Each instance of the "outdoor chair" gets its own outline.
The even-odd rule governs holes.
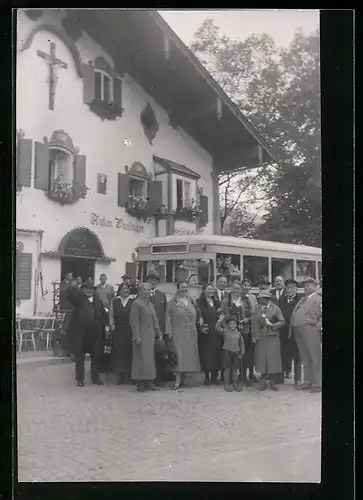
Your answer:
[[[17,317],[16,334],[16,338],[18,345],[18,349],[20,353],[24,345],[31,344],[35,352],[36,350],[36,343],[35,334],[37,333],[37,329],[31,328],[23,328],[27,326],[25,318]]]

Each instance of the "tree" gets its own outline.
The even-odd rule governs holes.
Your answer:
[[[267,212],[264,223],[257,229],[255,235],[259,238],[320,245],[321,215],[320,152],[320,130],[319,39],[318,32],[306,37],[299,29],[288,49],[279,49],[269,35],[253,35],[243,41],[237,41],[223,35],[211,19],[207,19],[196,33],[191,48],[224,90],[273,148],[280,159],[279,168],[269,166],[251,171],[242,170],[236,174],[220,178],[222,222],[234,214],[241,218],[246,212],[242,206],[261,201]]]

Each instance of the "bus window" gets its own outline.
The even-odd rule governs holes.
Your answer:
[[[243,277],[248,279],[252,281],[253,286],[257,286],[259,280],[262,275],[268,276],[268,257],[251,256],[245,255],[243,257]]]
[[[291,259],[283,259],[273,258],[271,259],[272,269],[272,276],[273,280],[278,276],[282,276],[286,282],[287,279],[293,279],[293,260]]]
[[[309,277],[316,279],[315,265],[315,261],[311,261],[297,260],[296,263],[296,281],[300,283],[305,279]]]
[[[216,261],[217,273],[222,275],[226,277],[230,286],[234,279],[240,279],[241,275],[240,270],[240,255],[232,254],[217,254]]]
[[[166,282],[171,283],[184,281],[192,285],[202,285],[213,281],[214,269],[214,261],[207,259],[200,259],[194,260],[187,259],[183,260],[170,260],[166,261]]]

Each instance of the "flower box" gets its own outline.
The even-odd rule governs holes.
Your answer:
[[[130,195],[127,203],[125,208],[128,213],[139,220],[143,219],[145,222],[151,214],[148,209],[148,198],[137,197]]]
[[[57,179],[54,182],[52,187],[47,193],[48,198],[54,201],[56,201],[63,205],[76,203],[80,198],[85,198],[89,189],[85,185],[80,186],[75,182],[69,183],[65,183]]]
[[[114,104],[108,104],[102,101],[94,100],[90,105],[90,109],[96,114],[103,120],[107,119],[108,120],[114,120],[118,117],[122,117],[124,109]]]
[[[198,204],[192,203],[192,204],[185,206],[177,208],[175,215],[176,219],[181,220],[192,222],[199,218],[201,211],[201,210]]]

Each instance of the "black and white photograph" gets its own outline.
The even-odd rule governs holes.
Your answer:
[[[220,482],[321,483],[323,293],[322,240],[320,33],[319,10],[267,10],[23,9],[17,9],[15,34],[16,212],[16,281],[15,288],[17,476],[19,482]]]

